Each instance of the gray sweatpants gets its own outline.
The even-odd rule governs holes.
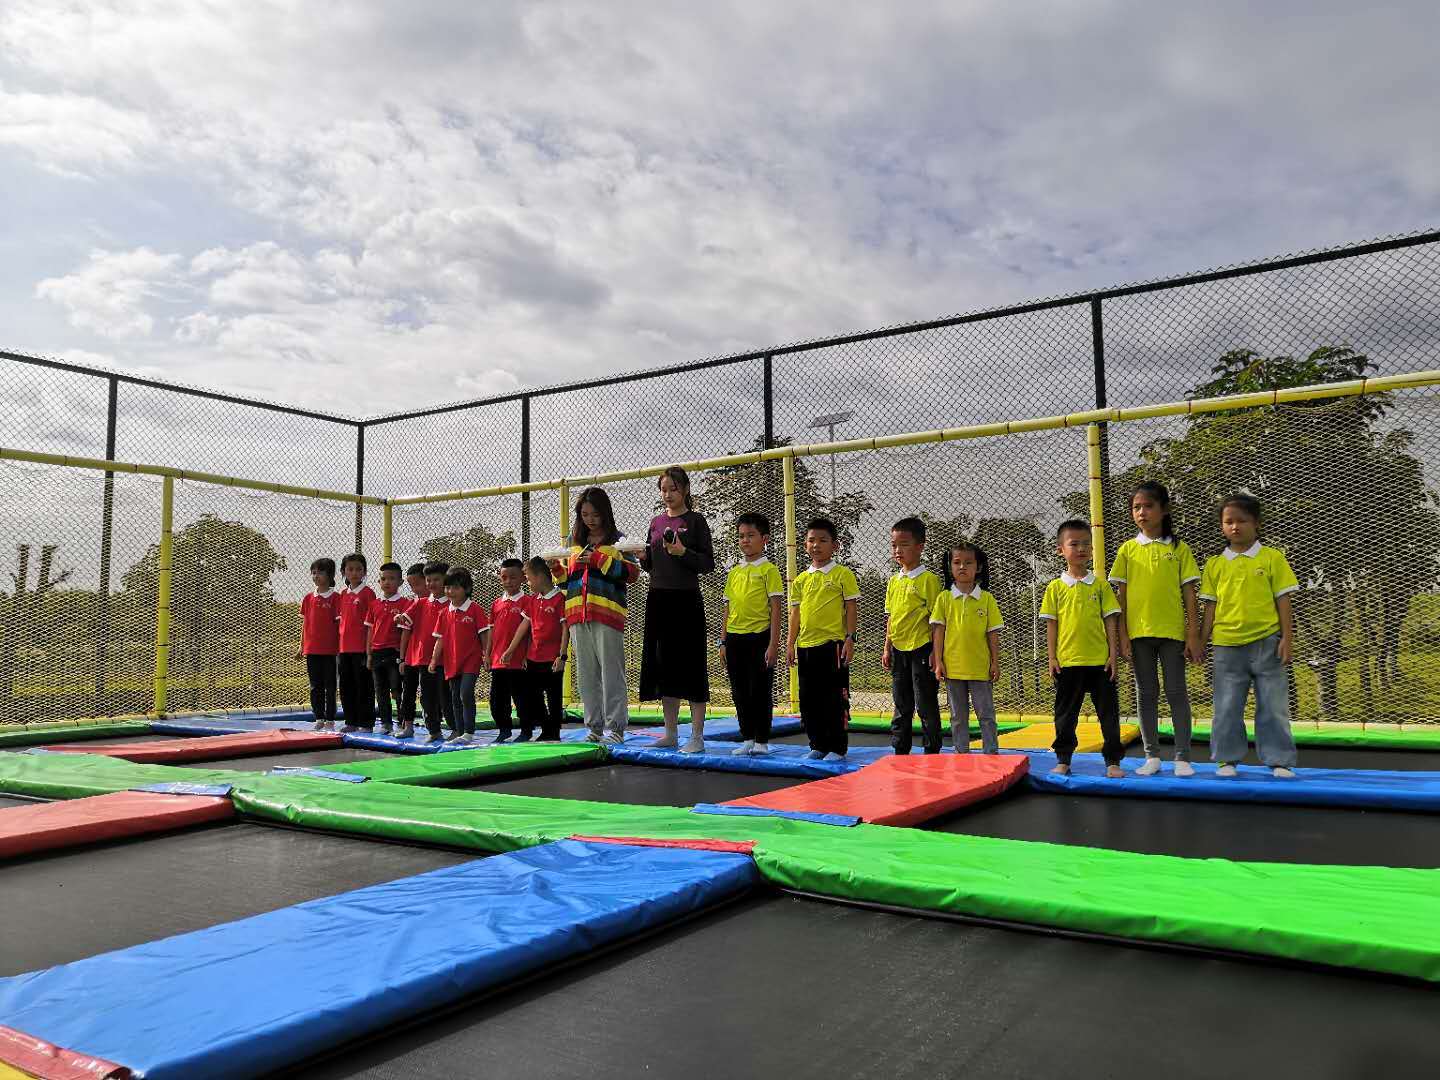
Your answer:
[[[986,680],[947,680],[946,685],[951,719],[952,741],[956,753],[969,751],[969,713],[972,705],[981,729],[982,748],[985,754],[997,754],[999,750],[992,682]]]
[[[570,637],[575,653],[578,686],[586,725],[595,735],[607,730],[624,735],[628,722],[628,691],[625,674],[624,639],[622,631],[600,623],[589,622],[571,625]]]
[[[1192,717],[1185,675],[1184,644],[1180,641],[1166,638],[1145,637],[1131,639],[1133,669],[1137,687],[1138,707],[1143,748],[1147,757],[1159,757],[1158,706],[1161,674],[1174,730],[1175,760],[1190,760],[1192,732]]]

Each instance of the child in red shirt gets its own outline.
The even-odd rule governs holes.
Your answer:
[[[498,728],[497,742],[507,742],[512,732],[511,717],[512,701],[521,723],[520,742],[529,741],[533,734],[533,715],[527,700],[528,685],[525,673],[527,645],[530,633],[530,606],[533,598],[523,592],[523,565],[519,559],[509,558],[501,562],[498,574],[503,594],[493,602],[491,614],[492,630],[490,646],[491,693],[490,700],[491,714]]]
[[[336,711],[336,659],[339,645],[338,622],[338,598],[334,588],[336,568],[333,558],[320,558],[313,561],[310,568],[316,591],[305,595],[300,606],[302,621],[302,641],[300,653],[306,664],[315,730],[333,730]]]
[[[338,592],[339,618],[339,652],[337,664],[340,702],[345,722],[341,732],[371,731],[373,727],[373,685],[367,665],[366,623],[375,594],[369,586],[364,584],[367,562],[362,554],[352,553],[343,558],[340,569],[347,582]]]
[[[401,704],[400,643],[401,627],[396,619],[409,610],[411,599],[399,594],[401,567],[398,563],[388,562],[379,567],[380,594],[373,600],[365,624],[367,628],[367,667],[373,678],[376,704],[382,734],[392,735],[392,700],[397,710]]]
[[[566,599],[565,592],[555,584],[551,568],[543,558],[537,556],[530,559],[525,568],[530,590],[530,630],[526,660],[528,691],[523,700],[534,718],[528,721],[522,716],[522,727],[527,730],[533,726],[539,726],[539,741],[559,741],[563,719],[563,678],[568,642],[568,628],[564,615]]]
[[[488,619],[484,608],[472,601],[473,579],[468,569],[455,568],[445,576],[445,588],[449,601],[434,632],[435,643],[429,666],[431,673],[437,672],[443,663],[451,704],[452,743],[469,744],[474,742],[476,705],[475,689],[479,673],[485,661],[484,635],[489,632]]]
[[[408,680],[413,673],[417,686],[431,745],[442,741],[442,724],[449,726],[454,732],[449,697],[443,666],[433,671],[428,666],[434,647],[435,631],[448,604],[445,582],[450,567],[446,562],[431,561],[411,567],[412,585],[418,594],[409,612],[409,626],[402,634],[402,652]],[[405,715],[409,717],[412,730],[415,711],[415,692],[407,681],[408,704]],[[418,587],[413,579],[417,566],[421,572]]]

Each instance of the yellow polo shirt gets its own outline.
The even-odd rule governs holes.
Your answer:
[[[929,617],[935,601],[941,592],[941,583],[934,573],[922,566],[917,566],[914,571],[902,571],[894,575],[888,582],[884,609],[888,617],[889,637],[893,648],[907,652],[921,648],[930,642]]]
[[[1167,538],[1152,540],[1142,534],[1121,544],[1109,574],[1110,582],[1126,584],[1125,618],[1130,638],[1163,638],[1184,641],[1186,622],[1182,591],[1184,585],[1200,581],[1201,573],[1189,545]]]
[[[945,633],[943,656],[947,680],[990,681],[990,667],[989,634],[1003,629],[1003,621],[994,596],[977,585],[969,592],[961,592],[956,585],[938,595],[932,608],[930,623],[944,627]]]
[[[1078,579],[1065,572],[1048,584],[1042,603],[1039,618],[1056,621],[1058,626],[1057,657],[1061,667],[1102,666],[1109,660],[1109,647],[1104,620],[1119,613],[1119,607],[1109,583],[1096,577],[1092,571]]]
[[[1199,590],[1200,599],[1215,604],[1212,640],[1214,644],[1229,646],[1246,645],[1279,632],[1280,626],[1275,599],[1299,589],[1298,581],[1283,554],[1277,549],[1265,546],[1257,540],[1246,552],[1237,552],[1227,547],[1223,553],[1207,560]]]
[[[751,562],[743,562],[729,570],[723,594],[729,606],[725,628],[728,633],[746,634],[768,632],[770,625],[770,597],[784,597],[784,587],[778,568],[763,556]]]
[[[815,647],[829,642],[843,640],[845,636],[845,601],[859,600],[860,592],[857,580],[851,570],[832,561],[822,568],[812,566],[797,576],[793,584],[792,607],[799,607],[800,631],[796,647]]]

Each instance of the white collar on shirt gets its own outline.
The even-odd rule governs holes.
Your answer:
[[[752,560],[742,560],[742,565],[748,567],[753,567],[768,563],[768,558],[763,554]]]
[[[410,598],[402,597],[398,592],[388,597],[383,594],[377,595],[376,600],[380,602],[388,603],[392,603],[404,601],[408,602]]]
[[[808,568],[807,572],[811,572],[827,574],[831,572],[836,567],[837,563],[833,560],[822,566],[818,566],[813,564]]]
[[[430,596],[426,598],[432,603],[440,605],[449,605],[450,602],[448,598],[442,594],[440,597]]]
[[[957,599],[968,598],[975,600],[980,601],[983,591],[977,582],[970,592],[962,592],[957,585],[952,585],[950,590],[952,595]]]
[[[1092,586],[1095,582],[1095,575],[1093,570],[1089,572],[1082,578],[1077,578],[1071,575],[1067,570],[1060,573],[1060,580],[1068,586],[1072,587],[1080,583]]]
[[[1249,548],[1243,551],[1238,551],[1228,546],[1224,549],[1223,554],[1227,560],[1233,560],[1242,556],[1248,557],[1253,559],[1257,556],[1262,546],[1258,538]]]
[[[317,589],[314,594],[318,597],[323,598],[328,598],[335,593],[336,589],[332,586],[331,588],[322,591]]]
[[[352,587],[348,583],[340,587],[340,591],[343,593],[357,593],[362,589],[366,588],[367,586],[363,579],[358,586]]]
[[[526,595],[522,592],[514,594],[502,594],[498,599],[498,601],[508,601],[512,603],[517,602]]]
[[[549,600],[561,592],[560,588],[557,586],[552,586],[550,591],[540,596],[539,599]]]
[[[922,563],[911,569],[899,571],[899,574],[912,579],[916,578],[926,572],[927,567]]]
[[[1174,541],[1172,537],[1166,536],[1156,538],[1152,538],[1141,532],[1136,536],[1135,541],[1139,546],[1147,546],[1153,543],[1158,543],[1166,545],[1173,545]]]
[[[457,606],[452,603],[450,605],[452,609],[460,611],[466,611],[473,605],[473,599],[467,597],[464,603],[458,606]]]

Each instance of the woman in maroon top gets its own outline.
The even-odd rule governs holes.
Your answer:
[[[715,569],[711,535],[704,517],[694,510],[686,470],[674,465],[661,474],[658,484],[665,510],[650,523],[642,567],[649,572],[639,693],[640,701],[661,700],[666,731],[655,747],[676,747],[679,708],[682,700],[690,702],[691,735],[681,752],[694,754],[704,750],[703,729],[709,694],[705,610],[698,577]]]

